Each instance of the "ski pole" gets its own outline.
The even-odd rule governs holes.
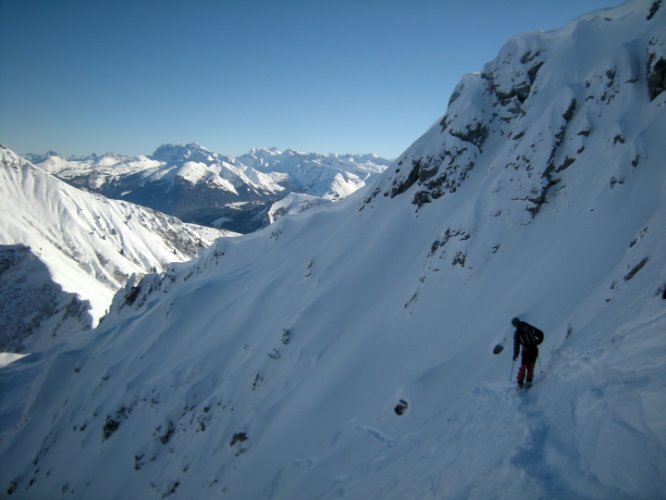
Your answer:
[[[513,378],[513,372],[515,364],[515,358],[512,362],[511,371],[509,381],[509,387],[511,387],[511,383]]]
[[[537,363],[539,367],[539,372],[541,376],[543,373],[542,366],[539,358],[537,356]]]

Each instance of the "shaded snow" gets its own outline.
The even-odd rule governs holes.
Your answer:
[[[54,283],[47,267],[40,260],[36,258],[29,248],[22,245],[0,245],[0,296],[4,299],[0,303],[0,351],[8,351],[16,353],[36,352],[48,349],[72,332],[91,330],[93,319],[89,313],[90,303],[80,299],[76,294],[64,292],[58,284]]]

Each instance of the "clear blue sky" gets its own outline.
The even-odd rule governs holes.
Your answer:
[[[275,147],[322,153],[371,152],[395,158],[445,112],[450,93],[464,73],[478,72],[484,63],[494,58],[508,37],[526,31],[554,29],[589,11],[619,4],[620,0],[185,0],[0,0],[0,141],[20,153],[54,150],[66,155],[111,152],[147,155],[164,142],[197,142],[217,152],[238,156],[253,147]]]

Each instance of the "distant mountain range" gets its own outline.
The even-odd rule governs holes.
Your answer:
[[[27,159],[59,178],[77,187],[104,195],[109,198],[130,201],[177,217],[186,222],[221,228],[240,233],[251,232],[268,225],[284,214],[297,213],[309,208],[341,199],[361,188],[373,177],[385,170],[392,162],[373,155],[326,155],[274,149],[254,149],[247,154],[234,158],[215,153],[197,144],[182,145],[165,144],[149,156],[132,157],[118,154],[93,155],[82,158],[64,158],[53,152],[42,155],[30,154],[24,155]]]

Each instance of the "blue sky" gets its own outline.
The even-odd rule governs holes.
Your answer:
[[[478,72],[484,63],[493,59],[509,36],[528,31],[554,29],[589,11],[619,4],[621,0],[335,0],[114,0],[0,0],[0,141],[20,153],[54,150],[66,155],[111,152],[148,155],[162,143],[197,142],[217,152],[237,156],[256,146],[326,153],[374,152],[386,157],[396,157],[444,113],[451,92],[464,73]]]

